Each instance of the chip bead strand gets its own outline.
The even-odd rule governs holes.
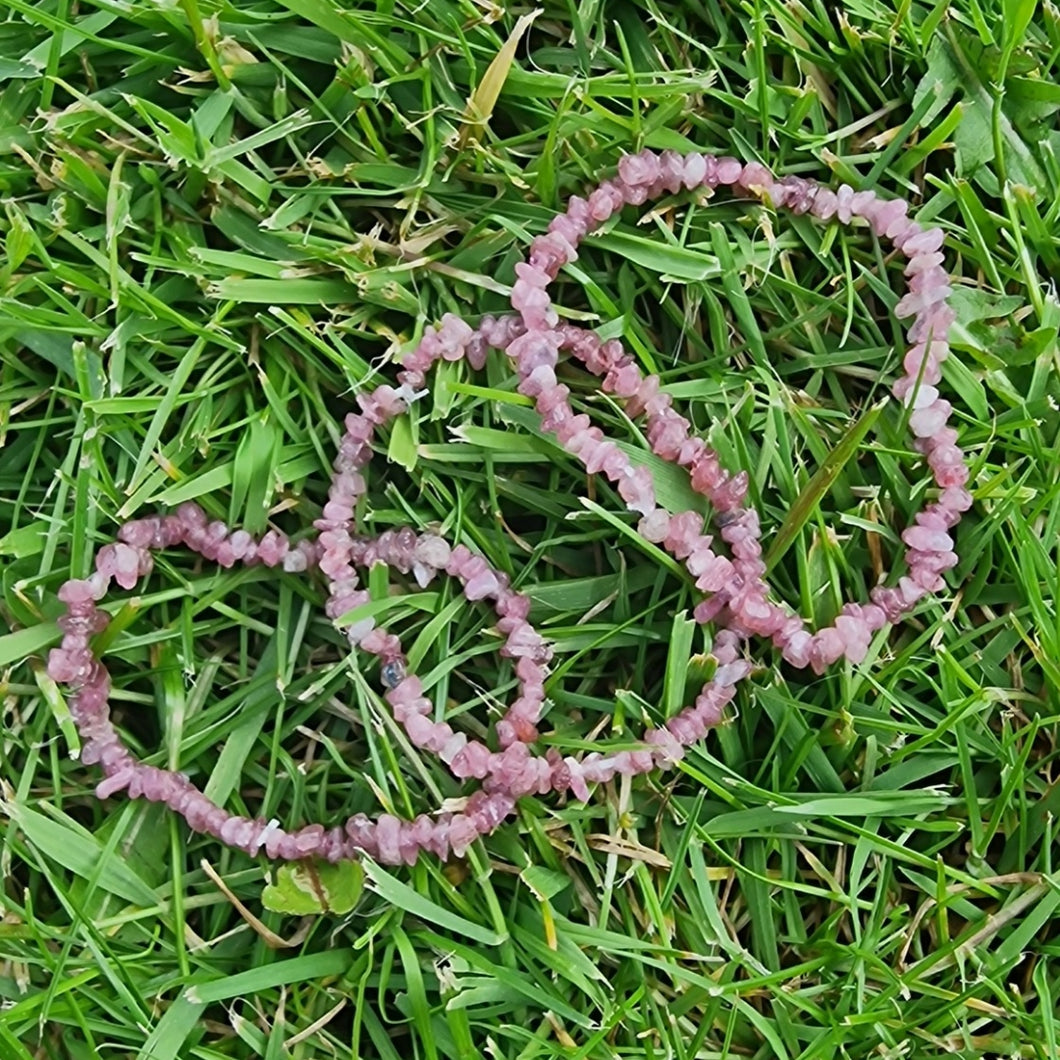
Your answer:
[[[840,659],[863,662],[874,634],[945,585],[942,575],[957,562],[951,531],[971,504],[966,461],[948,421],[953,408],[937,391],[954,314],[947,304],[951,284],[943,266],[941,228],[924,228],[908,217],[908,204],[842,185],[834,191],[798,177],[775,178],[764,166],[711,155],[642,152],[621,158],[617,173],[584,198],[575,196],[532,243],[511,290],[512,315],[483,317],[477,329],[450,313],[402,359],[396,387],[386,384],[356,396],[358,410],[347,415],[326,503],[314,526],[316,537],[295,542],[273,529],[259,539],[211,519],[194,503],[123,525],[116,541],[98,550],[93,574],[60,587],[62,642],[49,656],[48,674],[71,689],[71,713],[82,737],[82,760],[101,768],[100,799],[119,794],[165,803],[197,830],[245,852],[278,859],[370,857],[387,864],[412,864],[422,851],[447,859],[498,827],[526,795],[565,792],[586,801],[590,784],[672,766],[723,717],[738,685],[752,670],[742,651],[751,636],[770,640],[790,665],[821,673]],[[758,513],[749,506],[747,473],[729,471],[674,407],[656,375],[645,375],[621,343],[561,321],[548,290],[563,267],[575,261],[581,242],[620,210],[683,191],[711,194],[722,187],[825,222],[865,222],[904,257],[908,288],[893,311],[910,322],[901,373],[892,388],[939,492],[903,534],[907,572],[894,586],[875,586],[866,601],[845,603],[833,624],[811,632],[802,617],[769,597]],[[404,818],[358,814],[339,826],[308,825],[288,832],[277,821],[234,816],[209,800],[185,775],[137,761],[109,719],[110,676],[90,644],[110,621],[99,605],[113,582],[127,591],[152,572],[154,551],[184,547],[227,569],[240,562],[298,573],[318,571],[327,586],[326,614],[341,624],[369,600],[357,571],[381,562],[424,587],[440,574],[456,579],[468,600],[490,602],[517,680],[517,694],[495,728],[496,750],[432,717],[432,705],[395,635],[356,615],[343,627],[352,647],[378,658],[384,698],[413,746],[440,759],[457,779],[480,782],[459,811]],[[714,623],[714,671],[690,707],[642,735],[636,747],[571,756],[536,751],[552,647],[529,623],[530,600],[470,549],[405,527],[370,537],[357,533],[357,512],[378,432],[420,396],[435,362],[464,360],[481,370],[490,349],[503,350],[515,367],[518,391],[532,400],[544,430],[590,474],[606,476],[637,520],[637,531],[681,561],[702,598],[693,612],[700,623]],[[632,419],[643,419],[649,447],[658,456],[687,470],[692,488],[709,502],[716,534],[709,533],[699,511],[669,512],[657,504],[652,477],[570,403],[570,391],[556,375],[562,353],[582,363]]]

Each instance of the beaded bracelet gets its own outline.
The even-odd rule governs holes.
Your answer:
[[[924,229],[907,216],[908,204],[842,185],[836,192],[794,176],[776,180],[764,166],[710,155],[643,152],[621,158],[617,174],[584,198],[573,196],[517,267],[510,317],[484,317],[477,329],[447,314],[402,361],[397,387],[386,385],[356,396],[360,411],[348,415],[316,539],[294,545],[273,529],[260,539],[209,520],[196,504],[128,523],[95,556],[96,573],[60,587],[62,644],[49,654],[48,673],[71,688],[70,709],[83,741],[82,759],[105,773],[95,792],[102,799],[119,793],[164,803],[185,818],[190,827],[249,853],[281,859],[370,857],[386,864],[414,863],[420,852],[460,856],[475,839],[494,830],[526,795],[568,791],[579,800],[589,799],[589,784],[671,766],[721,718],[750,665],[739,653],[750,636],[768,637],[790,665],[820,673],[841,658],[861,663],[874,633],[944,586],[942,574],[957,563],[950,532],[971,504],[967,467],[948,421],[952,406],[937,391],[952,321],[940,228]],[[903,534],[907,572],[894,587],[876,586],[864,603],[846,603],[834,623],[811,634],[802,617],[768,598],[757,513],[746,504],[748,476],[726,472],[716,454],[674,409],[657,376],[644,376],[621,343],[560,321],[547,290],[561,268],[575,260],[580,242],[625,205],[639,206],[662,195],[724,186],[823,221],[863,219],[907,259],[908,291],[895,307],[897,317],[912,317],[903,370],[892,391],[909,411],[908,422],[940,492]],[[180,545],[228,568],[240,561],[299,572],[317,568],[328,583],[327,616],[336,620],[368,602],[356,570],[381,562],[425,585],[441,572],[458,580],[467,599],[491,601],[505,642],[500,654],[514,659],[519,692],[494,730],[497,750],[429,717],[430,705],[417,676],[409,674],[400,641],[365,618],[346,628],[351,645],[379,659],[384,697],[413,744],[440,757],[456,778],[480,781],[461,812],[419,816],[410,822],[385,813],[374,820],[360,814],[329,830],[318,823],[287,832],[277,822],[234,816],[209,800],[185,775],[141,763],[128,751],[109,718],[110,674],[93,653],[89,639],[109,622],[97,605],[113,581],[130,590],[153,569],[152,551]],[[355,533],[354,505],[367,489],[361,470],[369,463],[376,432],[417,398],[435,361],[464,359],[480,370],[490,347],[506,352],[518,375],[518,391],[532,399],[543,427],[592,474],[605,474],[630,510],[640,515],[637,531],[681,561],[704,596],[693,611],[697,621],[718,626],[711,650],[718,666],[691,706],[643,735],[639,749],[571,757],[535,752],[551,648],[528,621],[530,600],[511,589],[507,577],[464,547],[406,528],[369,538]],[[670,513],[657,505],[650,471],[635,464],[584,415],[574,413],[555,370],[562,352],[580,361],[633,418],[643,417],[652,452],[688,470],[691,487],[708,500],[728,556],[719,553],[698,512]]]

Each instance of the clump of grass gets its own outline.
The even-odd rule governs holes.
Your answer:
[[[1056,81],[1060,23],[1049,5],[986,3],[924,6],[682,3],[548,5],[526,30],[488,118],[468,104],[523,13],[448,1],[351,9],[332,0],[80,7],[9,1],[1,28],[0,527],[3,696],[0,972],[0,1053],[26,1057],[675,1057],[1056,1056],[1057,949],[1058,530],[1057,242]],[[902,193],[947,230],[959,318],[946,378],[974,464],[976,507],[961,528],[953,588],[880,643],[863,667],[793,678],[766,653],[733,718],[672,774],[600,790],[588,806],[534,799],[462,864],[368,873],[350,912],[295,917],[266,908],[266,867],[196,837],[151,806],[95,803],[63,700],[40,663],[57,634],[55,588],[130,516],[189,499],[250,530],[308,528],[322,503],[336,430],[354,389],[382,373],[428,318],[502,310],[513,265],[559,203],[639,146],[730,152],[789,171]],[[896,268],[868,238],[727,201],[670,204],[596,237],[560,288],[569,313],[626,342],[665,382],[730,465],[751,471],[753,498],[773,532],[776,591],[819,620],[889,566],[920,480],[890,404],[863,435],[848,433],[880,399],[901,335],[890,315]],[[501,357],[477,377],[449,367],[374,464],[366,527],[439,526],[514,575],[558,649],[548,721],[557,747],[618,739],[680,703],[708,644],[687,618],[694,599],[678,570],[632,536],[607,486],[586,480],[538,431]],[[143,594],[122,604],[108,648],[122,727],[144,755],[190,773],[225,804],[295,821],[428,808],[460,791],[434,763],[413,756],[304,580],[208,568],[168,555]],[[396,597],[385,618],[401,627],[443,710],[483,732],[512,684],[479,615],[443,587]],[[627,445],[640,446],[635,429],[575,374],[571,388]],[[838,449],[829,491],[792,508]]]

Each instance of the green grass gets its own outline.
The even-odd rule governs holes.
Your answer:
[[[524,8],[442,0],[416,3],[3,0],[0,4],[0,569],[0,757],[0,1057],[7,1058],[578,1058],[1056,1058],[1060,1049],[1060,871],[1055,863],[1060,795],[1060,428],[1055,277],[1060,268],[1060,16],[1054,6],[1007,0],[940,2],[552,2],[525,33],[487,129],[465,127],[469,99]],[[264,908],[270,867],[200,838],[154,807],[92,798],[97,771],[79,763],[63,696],[43,671],[64,578],[83,574],[121,520],[189,499],[248,529],[306,529],[322,505],[336,432],[358,386],[391,375],[391,359],[442,313],[501,311],[514,264],[560,202],[639,147],[716,150],[797,173],[913,198],[918,216],[945,226],[959,317],[944,385],[973,464],[975,506],[959,530],[960,563],[946,592],[877,640],[866,663],[813,679],[763,654],[728,723],[673,772],[597,790],[589,806],[537,798],[460,863],[369,873],[350,913],[301,917]],[[859,434],[900,358],[899,264],[868,236],[719,200],[675,200],[596,236],[556,291],[570,315],[623,340],[666,384],[731,467],[749,469],[779,595],[818,621],[894,566],[899,534],[927,485],[892,402]],[[563,750],[623,739],[687,701],[710,641],[687,620],[695,599],[686,574],[635,535],[617,497],[543,438],[499,355],[481,375],[448,365],[372,465],[364,527],[432,526],[480,551],[535,598],[534,618],[556,643],[547,739]],[[366,811],[423,812],[462,791],[433,760],[417,758],[323,612],[320,585],[256,570],[221,572],[174,551],[137,596],[113,597],[114,711],[131,744],[152,761],[185,770],[228,808],[301,822]],[[386,604],[440,710],[481,735],[514,686],[486,617],[440,583]],[[636,427],[574,371],[577,399],[635,451],[645,447]],[[828,492],[791,511],[817,469],[839,450]],[[688,482],[660,476],[662,499],[685,504]]]

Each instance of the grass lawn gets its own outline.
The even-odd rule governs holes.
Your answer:
[[[1060,392],[1056,277],[1060,271],[1060,14],[1051,3],[997,0],[887,4],[873,0],[549,1],[516,44],[505,79],[503,46],[528,8],[471,0],[238,0],[0,0],[0,703],[0,1059],[334,1057],[510,1060],[1056,1058],[1060,1053],[1060,617]],[[393,359],[444,313],[504,312],[515,264],[567,195],[585,192],[639,147],[707,150],[912,201],[917,218],[945,227],[958,316],[942,386],[971,462],[975,503],[958,530],[959,566],[907,622],[878,634],[866,662],[813,677],[751,641],[756,668],[725,723],[671,772],[598,787],[587,805],[553,796],[523,799],[517,815],[458,862],[334,873],[307,896],[294,875],[193,833],[175,816],[139,801],[94,799],[98,768],[81,762],[65,699],[44,669],[65,578],[83,575],[122,521],[192,500],[235,526],[301,533],[320,515],[340,426],[358,387],[394,376]],[[886,388],[901,360],[900,261],[871,235],[719,196],[678,196],[610,222],[563,274],[555,296],[571,319],[623,340],[733,468],[749,470],[777,595],[818,623],[900,568],[900,537],[929,482]],[[505,358],[494,351],[483,373],[447,363],[372,460],[363,528],[431,527],[481,553],[534,600],[533,620],[555,643],[544,741],[567,753],[625,741],[686,703],[711,666],[709,633],[690,620],[698,596],[685,570],[638,537],[618,495],[542,434]],[[147,760],[184,771],[227,809],[299,824],[362,812],[412,816],[467,793],[437,761],[415,753],[324,608],[318,579],[209,564],[170,550],[142,591],[108,596],[115,620],[103,637],[121,731]],[[401,633],[441,715],[483,737],[515,686],[487,612],[439,582],[394,593],[382,618]],[[576,403],[637,451],[643,435],[582,373],[570,373]],[[675,471],[658,479],[664,504],[701,504]],[[833,482],[817,490],[812,475],[832,456]]]

